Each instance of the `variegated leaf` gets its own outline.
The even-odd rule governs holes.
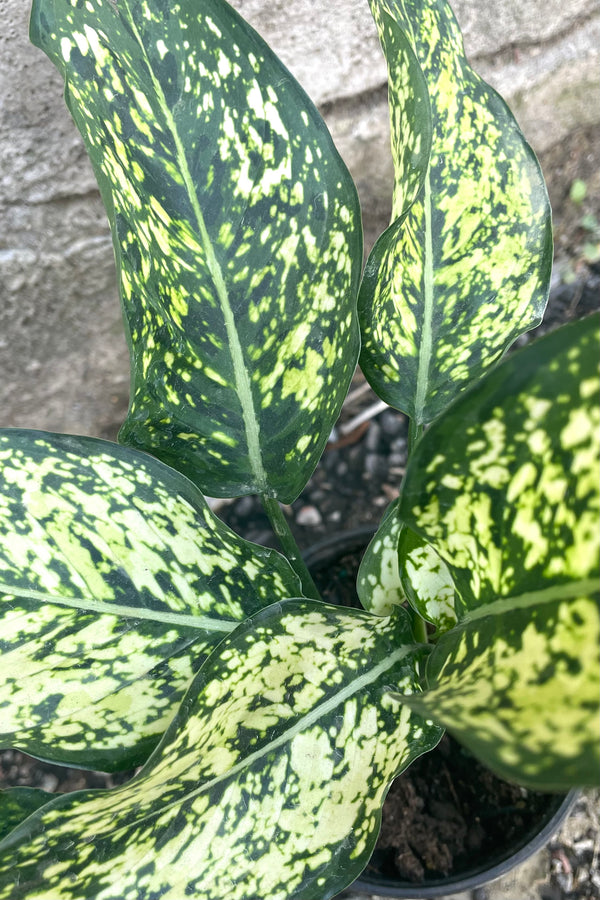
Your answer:
[[[600,763],[598,739],[600,671],[598,657],[599,622],[600,490],[600,381],[598,369],[599,314],[557,330],[509,358],[434,423],[419,442],[409,462],[399,515],[433,545],[448,565],[461,598],[458,625],[441,638],[428,664],[429,692],[415,702],[415,709],[434,715],[495,770],[520,782],[555,788],[597,780]]]
[[[600,770],[599,737],[599,709],[600,671],[597,663],[600,640],[597,582],[587,590],[566,589],[542,592],[498,601],[468,614],[457,627],[443,635],[433,653],[427,671],[431,689],[417,698],[405,698],[414,709],[443,723],[456,738],[502,777],[538,789],[563,790],[582,785],[597,786]]]
[[[366,550],[360,565],[357,581],[357,593],[364,608],[378,615],[389,615],[395,606],[403,605],[408,601],[413,609],[425,620],[435,624],[438,636],[456,623],[456,615],[454,607],[455,594],[453,582],[445,564],[429,544],[403,524],[398,514],[399,501],[395,500],[389,507],[380,526]]]
[[[359,599],[364,608],[377,615],[390,615],[395,607],[404,604],[406,597],[400,579],[398,561],[398,542],[402,524],[397,515],[398,501],[394,501],[388,508],[380,526],[368,546],[361,561],[357,579],[357,591]]]
[[[150,451],[191,477],[206,493],[219,497],[261,492],[289,503],[300,492],[317,462],[345,395],[358,355],[356,296],[362,253],[360,212],[355,188],[314,105],[267,46],[224,0],[73,0],[33,0],[31,39],[49,55],[65,77],[67,103],[86,142],[110,219],[131,348],[133,387],[129,413],[119,439]]]
[[[432,546],[409,528],[402,526],[398,542],[399,578],[403,590],[411,606],[424,619],[434,625],[438,636],[446,631],[456,623],[455,598],[455,588],[448,568]]]
[[[85,791],[60,798],[24,822],[0,846],[0,898],[58,900],[87,897],[117,900],[194,897],[198,900],[241,900],[330,897],[353,880],[369,859],[379,828],[380,808],[390,780],[414,758],[437,743],[441,732],[390,697],[392,691],[418,691],[417,663],[425,651],[412,646],[410,624],[404,609],[390,619],[310,601],[289,600],[262,611],[224,640],[200,671],[160,746],[133,781],[110,792]]]
[[[299,595],[299,583],[283,556],[242,540],[213,516],[197,488],[183,476],[147,454],[95,439],[8,429],[0,433],[0,746],[18,747],[37,757],[110,771],[144,761],[168,725],[190,680],[209,651],[246,616],[282,597]]]
[[[405,132],[422,130],[421,117],[409,112],[406,96],[413,84],[393,78],[395,44],[391,42],[392,24],[409,41],[427,83],[432,120],[431,154],[421,193],[405,215],[406,201],[398,177],[394,205],[395,221],[377,242],[368,262],[358,300],[363,340],[361,366],[376,392],[391,405],[405,411],[417,424],[431,422],[462,390],[481,376],[517,337],[540,321],[547,297],[552,257],[550,209],[540,167],[502,99],[472,71],[465,58],[460,32],[447,0],[371,0],[384,51],[389,58],[392,120],[402,111]],[[394,143],[395,166],[402,175],[405,161]]]
[[[8,789],[0,789],[0,841],[35,811],[49,802],[56,799],[56,795],[41,789],[26,787],[15,787]]]
[[[413,37],[400,26],[392,4],[374,1],[370,4],[388,66],[388,90],[390,113],[391,139],[395,175],[394,182],[392,220],[399,218],[412,205],[423,185],[428,166],[432,140],[432,118],[427,80],[415,51]]]

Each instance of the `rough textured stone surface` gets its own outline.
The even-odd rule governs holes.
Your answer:
[[[0,424],[45,428],[60,431],[106,434],[114,432],[113,423],[125,409],[128,389],[128,363],[115,284],[113,254],[106,219],[86,153],[63,102],[61,78],[43,54],[28,43],[28,3],[1,2],[0,63],[0,333]]]
[[[305,1],[290,3],[285,0],[233,0],[233,4],[273,47],[318,105],[363,94],[384,84],[386,70],[367,3],[348,0],[330,0],[326,3]],[[529,57],[537,60],[534,68],[538,73],[547,65],[540,59],[547,53],[572,58],[586,47],[599,49],[589,28],[589,21],[599,17],[598,0],[570,0],[566,4],[560,0],[502,0],[475,3],[471,0],[454,0],[453,7],[464,34],[466,48],[471,58],[479,63],[488,58],[493,66],[483,65],[484,70],[496,69],[498,76],[517,52],[521,58],[517,67],[520,79],[525,83],[536,73],[523,71]],[[516,75],[514,68],[507,80],[511,81]],[[582,43],[578,38],[580,31],[585,36]],[[509,83],[506,90],[513,92]]]
[[[91,170],[79,138],[62,101],[61,79],[43,54],[27,42],[29,4],[23,0],[0,0],[0,337],[0,426],[17,425],[110,435],[126,409],[128,384],[127,353],[122,333],[108,229]],[[273,46],[320,107],[358,184],[364,210],[368,246],[385,226],[389,215],[392,172],[388,141],[385,68],[366,0],[233,0],[236,6]],[[563,139],[575,127],[600,123],[600,11],[597,0],[481,0],[455,0],[456,14],[464,30],[467,49],[479,72],[506,96],[535,149],[542,152]]]

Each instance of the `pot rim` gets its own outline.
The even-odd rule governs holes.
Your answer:
[[[302,557],[307,566],[317,566],[328,561],[329,554],[337,550],[343,548],[351,553],[366,547],[371,538],[375,535],[378,527],[374,524],[367,524],[348,531],[341,531],[326,537],[312,545],[302,552]]]
[[[487,884],[503,876],[531,857],[535,853],[543,848],[567,817],[575,803],[579,794],[575,788],[566,795],[556,796],[560,803],[540,830],[527,840],[513,853],[507,848],[507,855],[487,868],[485,863],[462,873],[428,881],[422,884],[377,877],[361,876],[350,886],[353,890],[365,893],[414,900],[442,897],[448,894],[471,890]]]

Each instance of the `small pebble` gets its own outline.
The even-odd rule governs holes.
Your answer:
[[[406,454],[406,450],[407,442],[405,437],[401,436],[393,440],[390,445],[390,453],[401,453],[405,459]]]
[[[381,477],[387,474],[387,462],[385,458],[375,453],[367,453],[364,462],[364,470],[366,477],[370,477],[373,478],[377,476]]]
[[[587,852],[594,852],[595,842],[592,838],[584,838],[573,842],[573,849],[579,854]]]
[[[404,466],[394,466],[389,468],[388,475],[393,477],[395,479],[401,478],[405,475],[406,469]]]
[[[296,522],[299,526],[308,527],[316,526],[322,524],[322,517],[319,511],[315,506],[308,505],[303,507],[296,513]]]
[[[390,501],[396,500],[399,495],[399,492],[398,488],[384,482],[381,486],[383,492],[386,498]]]
[[[563,892],[567,893],[570,892],[573,886],[573,878],[572,873],[558,872],[560,873],[556,873],[555,878],[557,884]]]
[[[406,456],[405,452],[392,452],[388,458],[388,462],[390,467],[403,467],[406,461]]]
[[[50,773],[45,773],[42,777],[40,781],[40,788],[46,791],[50,792],[54,792],[58,786],[59,780],[54,774]]]
[[[489,894],[485,886],[481,887],[475,888],[472,894],[472,900],[489,900]]]

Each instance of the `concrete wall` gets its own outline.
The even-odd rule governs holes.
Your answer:
[[[22,0],[0,0],[0,335],[0,426],[14,425],[113,436],[127,406],[128,365],[119,312],[108,227],[82,143],[62,103],[62,81],[44,55],[27,43],[28,4]],[[392,172],[388,144],[385,67],[365,0],[234,0],[238,9],[263,34],[319,105],[358,184],[364,209],[367,240],[371,242],[386,224],[389,213]],[[455,0],[454,6],[465,35],[466,48],[477,71],[506,96],[527,136],[541,157],[579,127],[600,125],[600,5],[597,0]]]

